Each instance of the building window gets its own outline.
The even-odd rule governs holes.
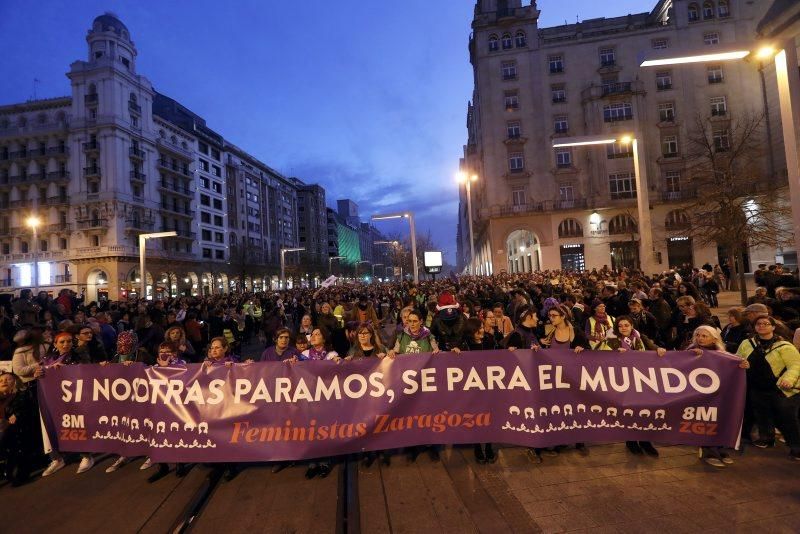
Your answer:
[[[505,107],[507,111],[519,109],[518,91],[506,91],[504,95],[504,101]]]
[[[668,102],[666,103],[662,103],[658,105],[659,120],[662,122],[673,122],[675,119],[675,108],[673,102]]]
[[[497,51],[499,48],[499,41],[497,35],[493,34],[491,35],[490,35],[488,40],[489,50],[491,52]]]
[[[523,153],[516,152],[518,153],[511,153],[508,160],[509,164],[509,170],[512,172],[521,172],[524,168],[524,158]]]
[[[201,159],[199,159],[200,167],[202,171],[208,172],[209,170],[209,165],[208,161]]]
[[[667,171],[665,175],[665,189],[667,193],[679,193],[681,189],[680,187],[681,177],[681,171]]]
[[[527,45],[526,36],[524,32],[520,31],[518,31],[515,36],[515,39],[516,47],[526,47]]]
[[[218,182],[213,182],[212,184],[212,188],[214,192],[221,194],[222,194],[222,184]]]
[[[671,71],[662,71],[656,73],[656,82],[657,90],[662,91],[671,89],[672,87]]]
[[[502,46],[504,50],[511,49],[513,45],[512,37],[510,33],[504,33],[502,37]]]
[[[630,158],[633,156],[632,145],[634,145],[630,142],[627,143],[617,142],[606,144],[606,146],[608,159]]]
[[[666,49],[669,47],[669,43],[668,39],[665,39],[661,38],[659,39],[654,39],[651,41],[651,45],[652,49],[657,50]]]
[[[512,189],[512,206],[524,206],[527,204],[526,197],[526,190],[524,187]]]
[[[710,19],[714,17],[714,8],[712,3],[707,1],[708,2],[704,2],[702,12],[703,10],[703,18],[706,19]]]
[[[209,260],[212,256],[212,253],[210,248],[203,248],[202,251],[202,257],[205,258],[209,258]]]
[[[560,73],[564,71],[564,67],[563,56],[559,55],[552,55],[554,56],[549,56],[548,60],[549,66],[549,71],[551,74]]]
[[[559,168],[568,168],[572,166],[571,157],[571,153],[570,149],[566,148],[555,149],[556,161],[556,166]]]
[[[213,165],[212,168],[212,174],[215,176],[220,177],[221,175],[221,169],[219,166]]]
[[[201,218],[201,222],[204,223],[210,224],[211,220],[211,216],[208,212],[202,211],[200,212]]]
[[[601,66],[606,67],[615,66],[615,50],[612,48],[602,48],[599,52]]]
[[[213,205],[214,209],[221,210],[223,209],[222,204],[222,200],[220,199],[213,199]]]
[[[501,72],[504,80],[513,80],[517,78],[517,70],[515,61],[508,61],[502,63]]]
[[[223,226],[223,220],[222,216],[215,215],[214,218],[214,222],[213,224],[220,227]]]
[[[699,9],[697,4],[693,3],[688,6],[688,18],[689,22],[699,21]]]
[[[720,65],[714,65],[707,68],[708,83],[711,84],[722,83],[724,79],[724,76],[722,68]]]
[[[630,103],[614,103],[616,104],[605,105],[603,109],[604,118],[604,122],[614,122],[628,120],[633,120],[632,107]]]
[[[200,180],[201,187],[208,189],[210,184],[210,182],[208,178],[204,177],[201,176],[199,182]]]
[[[726,97],[722,96],[723,97],[714,97],[710,99],[711,113],[712,116],[726,116],[727,110]]]
[[[678,141],[677,136],[673,135],[662,137],[662,153],[663,157],[667,158],[678,157]]]
[[[554,131],[557,133],[565,133],[569,130],[568,120],[567,116],[563,115],[558,116],[554,117]]]
[[[636,198],[636,186],[635,179],[631,173],[617,173],[609,175],[609,186],[610,196],[612,200]]]
[[[564,203],[574,203],[574,189],[572,185],[560,185],[559,188],[559,200],[562,207],[567,207]]]
[[[212,239],[212,235],[211,231],[206,229],[202,229],[201,232],[202,240],[207,241],[211,241]]]
[[[620,214],[611,219],[608,226],[609,235],[617,235],[629,233],[633,233],[638,231],[636,222],[634,220],[630,215],[624,214]]]
[[[509,139],[518,139],[521,135],[521,126],[519,121],[513,121],[507,123],[507,135]]]
[[[730,16],[730,12],[729,5],[727,0],[720,0],[718,3],[718,16],[721,18],[725,18]]]
[[[210,197],[207,195],[200,194],[200,199],[201,205],[206,206],[211,206]]]
[[[714,147],[715,151],[720,152],[724,152],[730,149],[730,144],[729,133],[728,129],[717,129],[712,132]]]
[[[220,259],[218,260],[225,259],[224,252],[223,250],[215,250],[215,259]]]
[[[710,32],[704,34],[703,39],[705,45],[715,45],[719,44],[720,40],[718,32]]]
[[[582,226],[576,219],[570,218],[562,221],[559,225],[558,230],[558,234],[559,238],[583,237],[583,231]]]
[[[553,103],[561,103],[566,101],[566,92],[564,84],[555,85],[551,86],[551,97]]]
[[[203,142],[198,142],[198,148],[200,152],[201,153],[207,155],[209,154],[209,148],[207,144]]]

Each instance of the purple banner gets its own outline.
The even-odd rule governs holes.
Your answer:
[[[502,350],[463,353],[401,355],[394,359],[341,362],[263,363],[175,368],[81,365],[49,369],[39,388],[42,409],[62,451],[113,452],[128,456],[149,455],[156,461],[255,461],[303,459],[424,444],[448,444],[490,442],[542,447],[561,444],[644,440],[670,444],[735,446],[741,428],[746,377],[737,357],[706,350],[700,357],[688,352],[671,352],[660,358],[653,352],[595,352]]]

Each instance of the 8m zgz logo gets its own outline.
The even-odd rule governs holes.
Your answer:
[[[61,427],[59,437],[60,441],[83,441],[88,439],[87,433],[85,429],[84,415],[75,415],[65,414],[62,416]]]
[[[698,435],[717,436],[717,407],[686,407],[683,412],[679,431],[683,433],[689,433]]]

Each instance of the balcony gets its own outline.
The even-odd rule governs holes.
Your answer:
[[[133,112],[140,114],[141,114],[141,106],[132,101],[128,101],[128,109]]]
[[[55,171],[47,173],[47,180],[69,180],[70,174],[68,171]]]
[[[129,150],[129,155],[131,158],[135,158],[141,160],[145,159],[145,152],[142,150],[138,148],[134,147],[130,147]]]
[[[66,146],[57,146],[53,147],[48,147],[47,151],[49,155],[68,155],[69,153],[69,148]]]
[[[173,193],[179,194],[184,196],[193,197],[195,192],[186,187],[181,186],[177,184],[174,184],[165,180],[161,180],[159,186],[160,189]]]
[[[130,171],[130,179],[134,181],[138,181],[143,183],[146,182],[146,176],[145,174],[138,171],[134,170]]]
[[[53,224],[49,224],[47,228],[49,232],[67,232],[71,231],[71,225],[68,223],[55,223]]]
[[[727,114],[727,110],[725,109],[712,108],[711,112],[711,116],[714,117],[725,117]]]
[[[46,156],[47,154],[47,149],[43,147],[42,148],[38,148],[32,149],[28,152],[30,157],[38,158],[39,157]]]
[[[187,149],[185,149],[178,145],[172,143],[162,138],[157,138],[157,145],[162,148],[168,151],[190,161],[194,159],[193,153]]]
[[[27,175],[27,182],[33,182],[44,181],[46,178],[46,173],[42,172],[40,173],[34,173]]]
[[[153,231],[154,227],[154,220],[148,220],[132,218],[126,219],[126,230],[131,230],[145,232],[149,232]]]
[[[100,172],[100,168],[97,166],[93,166],[89,167],[84,167],[83,170],[84,177],[88,178],[91,177],[95,177],[99,178],[101,173]]]
[[[178,214],[182,216],[194,217],[195,212],[188,207],[182,208],[175,205],[171,205],[162,202],[161,207],[162,210],[168,211],[172,213]]]
[[[97,93],[92,93],[84,96],[84,103],[87,105],[95,105],[99,102],[99,97]]]
[[[90,142],[86,142],[82,143],[82,147],[85,152],[94,152],[99,151],[99,143],[96,141],[88,141]]]
[[[33,206],[33,201],[28,199],[23,199],[19,200],[14,200],[10,201],[9,206],[11,209],[22,208],[29,208]]]
[[[176,237],[180,238],[191,239],[196,239],[196,233],[188,230],[169,227],[168,226],[164,226],[159,230],[163,232],[175,231],[178,235]]]
[[[632,90],[632,82],[617,82],[615,83],[605,84],[601,86],[601,95],[606,96],[618,94],[630,93]]]
[[[604,116],[604,123],[611,123],[624,121],[633,120],[633,112],[629,113],[619,114]]]
[[[45,203],[49,206],[53,206],[68,205],[69,201],[68,197],[55,196],[53,197],[48,197]]]
[[[668,83],[664,82],[665,83],[656,83],[657,91],[662,91],[671,90],[673,87],[672,82]]]
[[[683,189],[679,191],[663,191],[661,196],[662,201],[667,202],[674,202],[695,199],[697,196],[697,191],[693,189]]]
[[[96,219],[85,219],[77,221],[77,226],[79,230],[107,229],[108,223],[108,219],[104,218],[98,218]]]
[[[56,284],[69,283],[71,282],[71,276],[70,274],[66,274],[64,275],[55,275],[54,277],[54,281]]]
[[[25,149],[13,152],[10,153],[10,159],[26,159],[28,156],[28,151]]]

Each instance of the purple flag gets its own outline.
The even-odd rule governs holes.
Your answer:
[[[128,456],[149,455],[156,461],[252,461],[302,459],[415,445],[491,442],[541,447],[567,443],[642,440],[673,444],[735,446],[743,417],[745,375],[737,357],[707,350],[699,357],[689,352],[671,352],[660,358],[653,352],[574,352],[558,350],[501,350],[462,353],[400,355],[394,360],[369,359],[352,362],[253,363],[207,368],[195,364],[179,369],[132,366],[75,365],[48,370],[38,389],[43,410],[61,451],[114,452]]]

